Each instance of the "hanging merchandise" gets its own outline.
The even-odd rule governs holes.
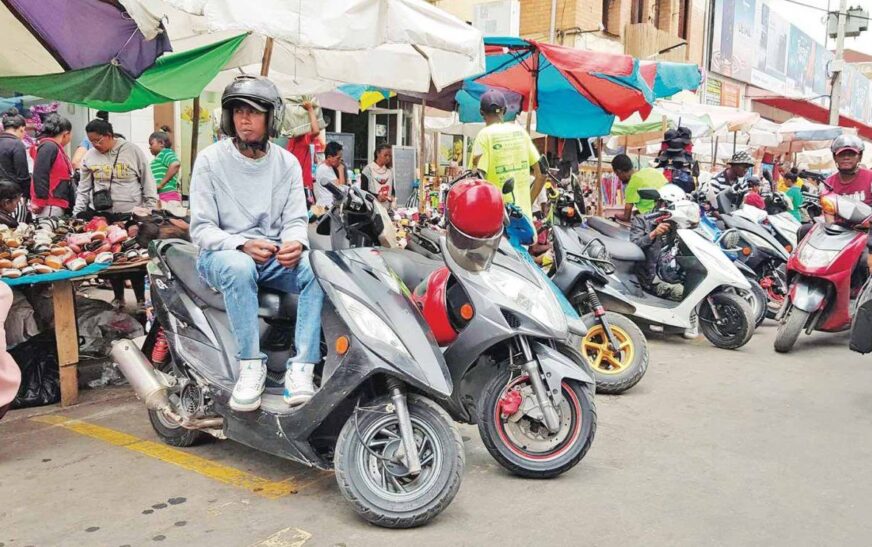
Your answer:
[[[697,168],[693,155],[692,131],[686,127],[680,127],[666,131],[656,163],[657,167],[662,168],[666,179],[688,193],[692,192],[695,188],[693,172]]]

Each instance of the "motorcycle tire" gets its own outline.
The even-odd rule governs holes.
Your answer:
[[[755,317],[755,328],[760,326],[764,321],[768,314],[769,299],[767,293],[759,284],[756,280],[749,278],[745,278],[751,284],[751,289],[747,293],[742,295],[752,308],[752,312]]]
[[[542,450],[531,450],[531,443],[552,444],[553,440],[542,440],[539,430],[549,435],[544,425],[525,416],[508,426],[508,419],[502,417],[501,401],[507,393],[517,386],[529,385],[527,375],[522,375],[511,379],[508,367],[501,367],[499,373],[495,374],[485,387],[478,405],[478,428],[484,445],[497,462],[513,474],[527,478],[545,479],[560,475],[578,464],[588,451],[594,439],[597,415],[592,392],[579,382],[566,379],[562,384],[563,404],[560,405],[561,429],[555,436],[556,445]],[[526,426],[533,435],[528,435],[522,430]],[[523,438],[525,445],[516,441]],[[560,433],[565,433],[561,440]]]
[[[722,349],[737,349],[745,345],[753,337],[755,320],[750,306],[746,300],[735,293],[725,292],[717,292],[709,295],[702,303],[699,312],[699,327],[704,336],[715,346]],[[721,325],[714,318],[709,301],[710,299],[717,308],[722,320],[732,324]],[[733,327],[729,330],[724,330],[726,327]]]
[[[346,422],[336,442],[334,461],[336,479],[340,490],[361,517],[375,525],[388,528],[411,528],[425,524],[444,510],[457,494],[462,480],[465,463],[465,453],[460,433],[448,414],[436,403],[424,397],[410,394],[407,398],[408,409],[422,459],[422,472],[416,476],[402,475],[403,465],[391,459],[385,454],[395,454],[401,443],[398,434],[398,420],[393,412],[358,409]],[[392,405],[390,398],[385,396],[365,404],[367,409],[385,409]],[[382,435],[386,431],[391,435]]]
[[[792,306],[786,313],[779,324],[774,343],[774,348],[777,353],[787,353],[792,349],[801,333],[804,329],[810,315],[808,312]]]
[[[649,354],[646,337],[635,323],[622,315],[612,312],[606,312],[605,317],[611,328],[612,333],[623,350],[617,354],[607,349],[608,341],[599,319],[592,313],[586,314],[581,318],[588,330],[587,334],[576,348],[584,356],[591,367],[596,384],[596,392],[604,394],[620,394],[630,389],[640,381],[646,372],[649,361]]]
[[[197,444],[207,437],[207,434],[202,431],[193,429],[187,429],[179,425],[159,411],[152,410],[148,410],[149,419],[154,430],[163,443],[168,445],[181,448],[185,448]],[[157,368],[160,371],[168,374],[172,374],[172,362],[170,361]]]

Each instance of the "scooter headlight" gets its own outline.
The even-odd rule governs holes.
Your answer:
[[[807,267],[814,268],[820,268],[828,266],[839,254],[840,250],[824,250],[815,248],[808,244],[800,246],[798,257],[799,261]]]
[[[568,327],[564,313],[558,301],[549,288],[537,285],[524,278],[497,267],[492,267],[487,270],[477,273],[489,288],[502,295],[527,314],[531,316],[540,323],[549,327],[558,332],[566,332]]]
[[[392,328],[367,306],[358,300],[340,291],[336,291],[339,300],[350,316],[355,326],[362,334],[373,342],[386,344],[398,352],[411,359],[412,357],[410,352],[398,337]]]

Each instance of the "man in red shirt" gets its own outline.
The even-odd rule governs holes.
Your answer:
[[[302,168],[303,182],[308,198],[312,201],[313,179],[313,175],[312,171],[313,161],[311,146],[320,135],[321,128],[315,114],[313,104],[309,101],[305,101],[301,104],[308,112],[310,123],[310,132],[294,137],[288,138],[287,148],[298,160]]]
[[[872,206],[872,170],[860,167],[859,163],[862,158],[864,147],[863,141],[854,135],[843,135],[836,138],[831,145],[831,149],[838,171],[826,179],[821,192],[822,197],[829,194],[847,196]],[[867,251],[867,263],[872,272],[872,253]],[[872,232],[871,231],[867,243],[867,249],[872,252]],[[834,220],[828,216],[827,223]]]

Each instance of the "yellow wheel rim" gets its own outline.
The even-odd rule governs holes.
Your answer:
[[[603,374],[617,374],[622,372],[632,364],[635,351],[634,345],[628,333],[619,327],[611,325],[611,332],[619,347],[617,352],[609,348],[608,339],[602,326],[598,324],[588,330],[587,334],[581,343],[581,351],[588,359],[594,369]]]

